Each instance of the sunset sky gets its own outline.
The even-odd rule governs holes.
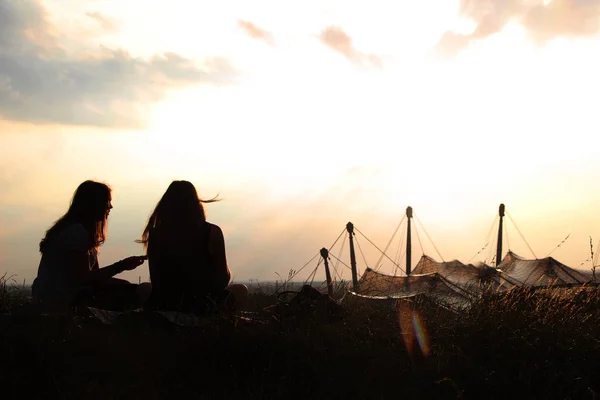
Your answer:
[[[552,256],[572,267],[590,268],[590,235],[596,245],[600,239],[600,113],[598,109],[600,58],[600,0],[422,0],[413,2],[324,0],[299,2],[286,0],[256,1],[44,0],[0,0],[0,273],[16,274],[17,281],[34,279],[39,261],[37,246],[46,229],[65,212],[77,185],[88,178],[106,182],[114,189],[107,241],[99,254],[102,266],[143,251],[137,240],[150,212],[173,178],[191,180],[204,198],[220,195],[223,201],[206,206],[208,219],[224,230],[230,267],[236,280],[274,280],[301,266],[323,247],[330,247],[349,221],[383,249],[410,204],[445,260],[469,261],[485,244],[499,205],[502,201],[538,257]],[[509,247],[522,256],[533,257],[513,226],[508,224]],[[376,250],[361,237],[357,238],[371,266],[380,258]],[[122,275],[130,280],[148,280],[147,265]],[[424,243],[425,253],[440,259],[431,245]],[[485,261],[493,244],[472,261]],[[414,263],[422,252],[415,244]],[[359,256],[359,272],[366,267]],[[381,271],[392,272],[389,262]]]

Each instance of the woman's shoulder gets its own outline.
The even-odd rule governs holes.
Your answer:
[[[221,230],[219,226],[213,223],[206,221],[204,223],[208,228],[208,229],[212,231],[213,230]]]
[[[221,228],[217,225],[213,223],[207,221],[203,222],[208,226],[210,230],[216,230],[221,231]]]
[[[61,229],[57,234],[55,244],[70,250],[88,251],[92,247],[92,242],[89,234],[85,228],[81,223],[72,223]]]
[[[220,251],[224,246],[224,237],[222,229],[218,225],[206,222],[209,227],[208,236],[208,240],[209,248],[213,251]]]
[[[210,239],[218,238],[223,236],[223,232],[221,228],[217,225],[206,221],[205,223],[207,227],[206,230],[208,233]]]
[[[185,228],[185,229],[168,226],[160,226],[154,227],[149,231],[148,240],[150,247],[154,247],[154,248],[166,246],[170,248],[185,248],[191,246],[195,246],[199,243],[203,242],[204,238],[211,235],[213,228],[212,224],[207,224],[203,223],[196,228]]]

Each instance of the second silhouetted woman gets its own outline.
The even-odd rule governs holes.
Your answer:
[[[218,226],[207,222],[203,204],[214,200],[200,200],[194,185],[187,181],[173,181],[158,203],[150,217],[143,233],[141,242],[146,246],[153,292],[147,307],[163,310],[174,310],[200,313],[215,305],[234,305],[234,300],[239,304],[248,292],[245,285],[228,285],[231,278],[231,274],[227,262],[223,232]]]

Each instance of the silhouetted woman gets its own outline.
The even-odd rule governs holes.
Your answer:
[[[107,219],[112,208],[111,189],[105,184],[88,180],[79,185],[73,197],[68,212],[53,224],[39,244],[39,249],[42,254],[37,276],[32,285],[34,299],[46,308],[55,309],[64,309],[77,303],[108,309],[119,309],[139,307],[149,296],[151,288],[149,284],[136,285],[112,277],[126,270],[133,270],[144,262],[146,256],[129,257],[107,267],[99,268],[98,259],[98,248],[105,242]]]
[[[141,241],[147,250],[150,274],[153,292],[148,304],[150,308],[200,313],[219,305],[233,306],[233,299],[238,307],[247,294],[247,286],[238,284],[228,286],[232,274],[227,264],[223,232],[218,226],[207,222],[203,205],[217,200],[200,200],[193,184],[187,181],[173,181],[158,203],[150,217],[143,233]]]

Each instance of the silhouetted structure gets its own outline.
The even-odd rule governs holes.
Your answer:
[[[585,284],[593,283],[593,277],[591,272],[585,272],[576,270],[561,263],[552,257],[530,260],[520,257],[510,250],[498,266],[503,273],[520,282],[522,286],[531,287],[560,286],[575,286]]]
[[[411,220],[413,216],[413,212],[412,207],[408,206],[406,210],[407,224],[407,236],[406,259],[406,274],[408,277],[411,273],[412,261],[412,251],[411,228]]]
[[[347,222],[346,228],[349,234],[350,259],[351,264],[352,278],[353,285],[354,291],[358,291],[358,278],[356,262],[356,258],[353,238],[354,234],[354,226],[351,222]]]
[[[502,258],[502,248],[503,242],[502,244],[503,230],[503,220],[505,213],[505,208],[504,204],[500,204],[499,209],[499,224],[497,242],[497,246],[496,259],[495,263],[497,267],[500,263]]]
[[[328,295],[332,297],[334,289],[328,261],[329,254],[327,249],[323,247],[320,251],[321,257],[323,258],[325,269]]]
[[[354,288],[355,295],[375,299],[404,298],[423,295],[433,299],[436,303],[456,309],[467,306],[470,300],[486,292],[506,291],[519,287],[536,287],[573,286],[595,284],[593,274],[571,268],[550,257],[528,260],[518,256],[509,250],[504,259],[500,262],[503,249],[503,227],[505,212],[505,205],[501,203],[498,210],[499,220],[496,254],[496,268],[482,263],[477,265],[464,264],[457,260],[439,262],[424,254],[416,265],[415,269],[411,271],[411,220],[414,212],[410,206],[406,209],[407,226],[406,263],[406,276],[391,276],[367,268]]]

